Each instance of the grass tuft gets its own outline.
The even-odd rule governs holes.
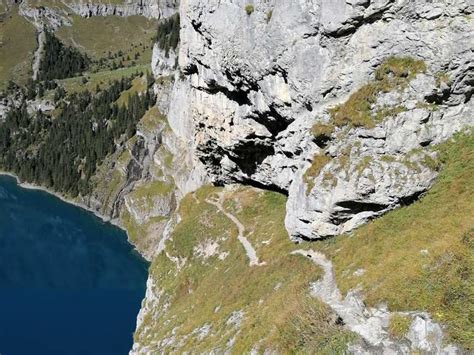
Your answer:
[[[330,123],[329,124],[323,123],[317,122],[319,123],[314,124],[311,129],[311,132],[314,137],[315,142],[319,145],[319,144],[323,144],[327,142],[331,137],[331,136],[335,129],[334,125]]]
[[[280,345],[279,350],[283,353],[305,353],[330,354],[345,354],[347,349],[347,344],[357,339],[354,334],[348,331],[341,325],[337,324],[337,317],[319,300],[306,295],[298,295],[291,303],[291,308],[288,308],[284,324],[278,324],[279,330],[279,341]]]
[[[409,316],[400,314],[393,314],[390,318],[388,329],[390,336],[396,339],[401,339],[408,333],[411,323],[411,319]]]

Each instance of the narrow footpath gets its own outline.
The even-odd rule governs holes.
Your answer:
[[[344,299],[337,286],[334,275],[332,263],[321,253],[311,250],[297,250],[292,253],[306,257],[323,270],[323,277],[311,285],[311,295],[318,298],[329,306],[341,319],[347,328],[357,334],[363,339],[363,343],[351,346],[350,353],[361,354],[373,353],[382,354],[411,354],[415,349],[432,354],[460,354],[459,350],[451,344],[443,348],[443,333],[441,327],[431,319],[426,312],[389,312],[386,307],[376,308],[366,307],[357,291],[349,291]],[[410,328],[404,339],[400,340],[391,339],[387,330],[392,314],[400,314],[410,317],[412,321]]]
[[[213,205],[236,225],[238,230],[238,239],[242,245],[244,249],[249,260],[249,266],[261,266],[267,264],[264,262],[260,262],[255,249],[245,236],[245,228],[243,224],[238,220],[238,218],[224,209],[222,204],[224,199],[224,190],[218,194],[218,199],[212,200],[207,198],[206,202]]]

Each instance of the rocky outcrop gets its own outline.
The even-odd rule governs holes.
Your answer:
[[[72,24],[71,15],[75,14],[82,17],[105,16],[119,16],[124,17],[137,15],[156,19],[165,18],[175,14],[179,5],[179,0],[133,0],[121,3],[114,2],[92,1],[65,1],[46,6],[38,6],[37,3],[26,0],[20,2],[19,13],[33,24],[41,32],[44,26],[54,30],[62,26],[69,26]]]
[[[252,11],[246,11],[247,2],[189,0],[180,4],[182,26],[179,64],[184,81],[179,91],[188,102],[177,106],[192,115],[196,154],[216,184],[238,182],[283,192],[289,195],[286,225],[293,238],[308,239],[322,238],[350,230],[368,220],[398,206],[412,202],[431,185],[437,173],[430,161],[435,159],[426,147],[446,139],[466,126],[472,125],[472,57],[473,27],[470,19],[474,7],[467,1],[368,1],[252,1]],[[349,124],[337,128],[324,144],[310,132],[314,124],[330,124],[331,109],[344,102],[363,85],[374,78],[374,70],[389,57],[414,57],[424,62],[427,69],[410,80],[409,85],[389,93],[380,93],[369,109],[383,113],[373,127],[353,127]],[[316,175],[305,181],[303,176],[315,154],[325,154],[332,160]],[[340,164],[341,159],[347,160],[347,164]]]
[[[62,8],[53,8],[41,6],[32,6],[26,1],[22,1],[19,8],[19,14],[24,17],[36,27],[37,31],[41,34],[45,26],[53,30],[58,28],[64,25],[68,26],[71,25],[71,21],[66,10]],[[39,47],[41,47],[41,39],[38,39]]]
[[[117,16],[127,16],[138,15],[156,19],[167,17],[175,13],[179,2],[178,0],[140,0],[136,1],[125,1],[121,4],[114,2],[75,1],[66,4],[77,14],[83,17],[102,16],[114,15]]]
[[[176,52],[172,48],[169,52],[167,56],[164,51],[160,49],[158,43],[155,43],[153,47],[151,66],[154,76],[157,77],[174,76],[176,69],[177,59],[178,57]]]
[[[350,345],[348,351],[352,354],[409,354],[415,351],[419,351],[430,354],[459,354],[461,350],[452,345],[443,344],[443,333],[440,325],[433,321],[428,314],[421,312],[390,312],[386,307],[370,308],[365,306],[359,294],[355,291],[351,291],[343,298],[335,282],[332,264],[325,256],[312,250],[297,250],[293,254],[299,254],[308,258],[322,269],[325,275],[319,280],[311,285],[312,296],[322,299],[341,319],[345,326],[355,333],[359,334],[363,341],[358,344]],[[397,316],[406,318],[408,323],[407,332],[401,339],[395,339],[390,335],[388,330],[391,318]]]
[[[382,95],[379,99],[385,109],[391,108],[403,111],[386,118],[374,128],[355,128],[346,132],[338,132],[319,153],[329,155],[328,162],[317,175],[306,179],[302,169],[297,174],[290,187],[287,218],[287,227],[293,235],[303,238],[324,238],[352,230],[368,220],[397,207],[410,204],[432,185],[437,175],[437,157],[427,146],[439,143],[465,127],[474,125],[472,106],[464,104],[444,107],[428,108],[421,105],[430,94],[435,85],[432,77],[422,74],[412,81],[405,91]],[[387,96],[396,97],[395,102],[388,103]]]

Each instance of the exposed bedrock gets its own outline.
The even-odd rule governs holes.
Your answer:
[[[238,182],[283,192],[289,195],[286,224],[292,237],[307,239],[322,238],[350,230],[370,219],[398,206],[411,203],[430,187],[437,175],[436,158],[430,147],[474,123],[472,116],[473,68],[473,28],[471,2],[459,0],[445,1],[360,0],[264,1],[212,1],[188,0],[181,2],[181,42],[179,54],[180,88],[170,103],[170,125],[193,141],[195,153],[214,182],[220,184]],[[350,96],[375,78],[375,70],[390,57],[411,57],[426,67],[405,80],[406,85],[379,92],[370,104],[370,113],[377,117],[373,125],[334,124],[330,109],[346,102]],[[304,173],[311,167],[315,155],[327,156],[325,163],[314,175]],[[322,123],[334,126],[332,131],[319,135],[312,132],[314,126]]]
[[[88,0],[82,1],[70,0],[66,0],[52,4],[46,7],[29,0],[22,0],[17,2],[20,4],[20,14],[28,20],[41,32],[44,26],[54,30],[62,26],[69,26],[73,23],[71,15],[75,14],[82,17],[107,16],[118,16],[122,17],[133,16],[143,16],[149,18],[159,19],[168,17],[177,12],[179,4],[179,0],[131,0],[123,3]]]
[[[151,18],[158,18],[167,17],[176,12],[179,2],[178,0],[133,0],[120,4],[112,2],[109,3],[105,2],[83,1],[75,1],[68,4],[69,7],[82,17],[101,16],[113,15],[118,16],[126,16],[139,15]]]

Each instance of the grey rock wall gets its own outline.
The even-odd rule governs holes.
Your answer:
[[[421,163],[427,159],[428,147],[447,139],[454,133],[473,124],[471,99],[473,88],[472,55],[474,42],[471,1],[457,0],[450,1],[362,0],[358,1],[330,0],[284,1],[212,1],[183,0],[180,7],[182,27],[179,60],[181,75],[184,79],[171,104],[192,116],[192,123],[184,119],[179,122],[187,122],[187,136],[192,135],[195,153],[215,183],[239,182],[281,191],[289,195],[286,225],[292,237],[307,239],[321,238],[347,231],[370,219],[398,206],[411,202],[430,187],[437,175],[436,171]],[[313,124],[330,121],[329,109],[347,100],[350,94],[372,79],[377,66],[391,56],[407,56],[423,61],[427,67],[426,73],[418,75],[404,91],[378,96],[376,107],[402,107],[402,112],[383,120],[372,129],[352,128],[338,128],[329,141],[322,147],[310,132]],[[303,176],[315,154],[327,154],[332,160],[312,182],[315,186],[310,189]],[[438,87],[436,79],[443,72],[450,80]],[[350,162],[341,167],[337,160],[344,155]],[[253,12],[247,14],[246,7],[253,4]],[[331,182],[324,181],[331,174]]]
[[[119,16],[126,16],[139,15],[151,18],[158,18],[167,17],[175,13],[179,4],[179,0],[129,0],[119,4],[113,2],[109,3],[105,2],[83,1],[75,1],[67,4],[75,13],[83,17],[102,16],[112,15]]]
[[[40,32],[44,26],[54,30],[62,26],[67,26],[71,25],[71,15],[75,14],[82,17],[105,16],[119,16],[124,17],[137,15],[156,19],[165,18],[177,12],[179,4],[179,0],[129,0],[122,3],[98,1],[72,1],[68,0],[54,4],[45,4],[48,6],[38,6],[38,4],[27,0],[19,1],[20,5],[20,14],[36,26]]]

